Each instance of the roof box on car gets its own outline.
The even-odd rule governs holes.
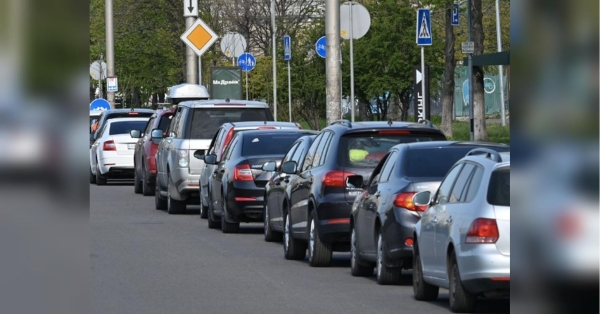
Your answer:
[[[206,87],[201,85],[195,84],[184,83],[184,84],[177,85],[170,87],[167,95],[167,99],[169,103],[173,104],[177,104],[182,101],[193,100],[205,100],[211,98]]]

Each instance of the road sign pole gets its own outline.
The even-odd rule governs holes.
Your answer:
[[[246,71],[246,100],[249,100],[248,91],[248,83],[249,85],[248,78],[248,71]]]
[[[289,114],[289,122],[292,122],[292,106],[291,87],[291,74],[290,61],[288,59],[288,96]]]
[[[353,28],[354,28],[352,19],[353,15],[353,6],[354,2],[350,1],[349,20],[349,31],[350,53],[350,90],[351,112],[351,122],[355,122],[355,110],[354,89],[354,77],[353,54]]]
[[[470,118],[470,141],[474,141],[474,109],[473,88],[473,76],[472,72],[473,68],[472,59],[472,54],[468,54],[468,68],[469,96]],[[468,37],[468,41],[471,42],[472,38],[471,29],[472,28],[471,21],[471,0],[467,0]]]
[[[198,56],[198,84],[201,85],[202,85],[202,67],[201,56]]]
[[[426,88],[426,84],[425,59],[424,46],[421,46],[421,71],[422,77],[421,86],[422,92],[421,90],[422,95],[423,113],[423,117],[426,118],[427,116],[426,99],[425,100],[426,95],[425,92]],[[418,117],[415,117],[415,119],[418,123]]]
[[[197,71],[197,58],[195,53],[193,49],[187,46],[186,51],[186,79],[187,83],[197,84],[198,80]],[[192,16],[187,16],[189,17],[185,17],[186,30],[190,28],[196,20],[196,18]]]

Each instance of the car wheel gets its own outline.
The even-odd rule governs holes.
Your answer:
[[[139,177],[137,169],[136,171],[134,165],[134,193],[137,194],[141,194],[142,192],[142,188],[141,181]]]
[[[153,185],[149,183],[148,182],[147,176],[145,171],[143,170],[142,171],[142,175],[143,173],[142,180],[142,195],[146,196],[150,196],[154,195],[155,189]],[[143,169],[143,165],[142,164],[142,169]]]
[[[377,252],[377,261],[376,265],[377,271],[377,280],[379,284],[384,285],[391,285],[398,284],[400,280],[401,276],[401,268],[399,267],[395,268],[386,266],[388,260],[387,256],[385,252],[385,242],[382,233],[383,231],[380,230],[378,239]]]
[[[267,242],[280,242],[282,239],[282,234],[271,229],[269,212],[268,207],[268,206],[265,201],[265,203],[263,212],[264,224],[264,240]]]
[[[167,200],[161,196],[158,182],[155,185],[155,208],[158,210],[165,210],[167,207]]]
[[[291,227],[290,218],[286,211],[284,217],[284,230],[283,241],[284,257],[289,260],[302,260],[306,257],[307,243],[298,239],[293,238],[291,231]]]
[[[208,206],[208,213],[207,217],[208,223],[208,228],[211,229],[219,229],[221,228],[220,221],[216,221],[214,218],[214,213],[212,203],[212,199],[210,199],[210,203]]]
[[[169,176],[167,176],[167,210],[168,214],[173,215],[185,213],[186,207],[185,201],[181,201],[173,199],[170,192],[171,190],[171,182]]]
[[[309,260],[309,265],[313,267],[326,267],[330,264],[332,257],[332,252],[331,245],[327,243],[322,242],[318,235],[318,231],[316,228],[316,215],[313,209],[310,219],[310,229],[308,250]]]
[[[352,276],[362,277],[369,276],[373,276],[373,266],[364,266],[364,262],[361,261],[358,255],[357,246],[357,240],[356,231],[353,225],[351,228],[351,272]]]
[[[201,203],[200,210],[200,215],[201,219],[207,219],[208,215],[208,206],[205,206],[204,204],[202,195],[200,195],[200,205]]]
[[[453,312],[459,313],[463,313],[474,312],[476,304],[477,296],[468,292],[464,287],[460,278],[460,275],[455,255],[453,253],[450,259],[451,262],[450,266],[449,291],[449,295],[450,307]]]
[[[91,166],[90,169],[90,182],[91,184],[95,184],[96,182],[96,177],[93,173],[91,169]]]
[[[429,284],[424,281],[422,267],[420,259],[420,255],[417,243],[417,241],[414,242],[413,259],[413,291],[415,299],[421,301],[428,301],[437,300],[439,292],[439,287]]]
[[[221,228],[223,233],[239,233],[239,226],[240,226],[239,222],[237,222],[231,223],[226,221],[225,217],[227,210],[226,211],[227,206],[226,201],[224,198],[222,201],[222,209]]]
[[[107,183],[107,178],[102,176],[97,162],[96,171],[96,184],[99,185],[106,185]]]

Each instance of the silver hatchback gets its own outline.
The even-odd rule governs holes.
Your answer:
[[[477,297],[507,297],[510,291],[510,153],[501,153],[483,148],[473,150],[453,166],[444,179],[433,197],[429,191],[420,192],[413,197],[413,201],[416,205],[429,206],[415,226],[413,265],[413,288],[416,300],[433,300],[437,298],[440,287],[449,289],[450,308],[455,312],[472,312],[475,308]]]

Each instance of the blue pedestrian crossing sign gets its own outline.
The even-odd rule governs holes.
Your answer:
[[[284,42],[284,59],[285,61],[289,61],[291,58],[291,38],[289,35],[285,35],[283,38]]]
[[[237,64],[242,68],[242,71],[247,72],[251,71],[255,67],[256,63],[256,61],[253,55],[249,53],[242,53],[238,58]]]
[[[90,103],[90,111],[95,110],[109,110],[111,109],[110,104],[107,100],[101,98],[97,98],[99,99],[96,99]]]
[[[431,21],[430,16],[430,9],[419,9],[417,13],[417,24],[416,43],[421,46],[428,45],[432,45]]]
[[[452,13],[452,18],[451,25],[456,26],[460,25],[459,24],[459,5],[458,3],[454,3],[453,6],[451,13]]]
[[[322,37],[318,39],[315,45],[315,49],[318,55],[323,58],[326,58],[326,36],[322,36]]]

